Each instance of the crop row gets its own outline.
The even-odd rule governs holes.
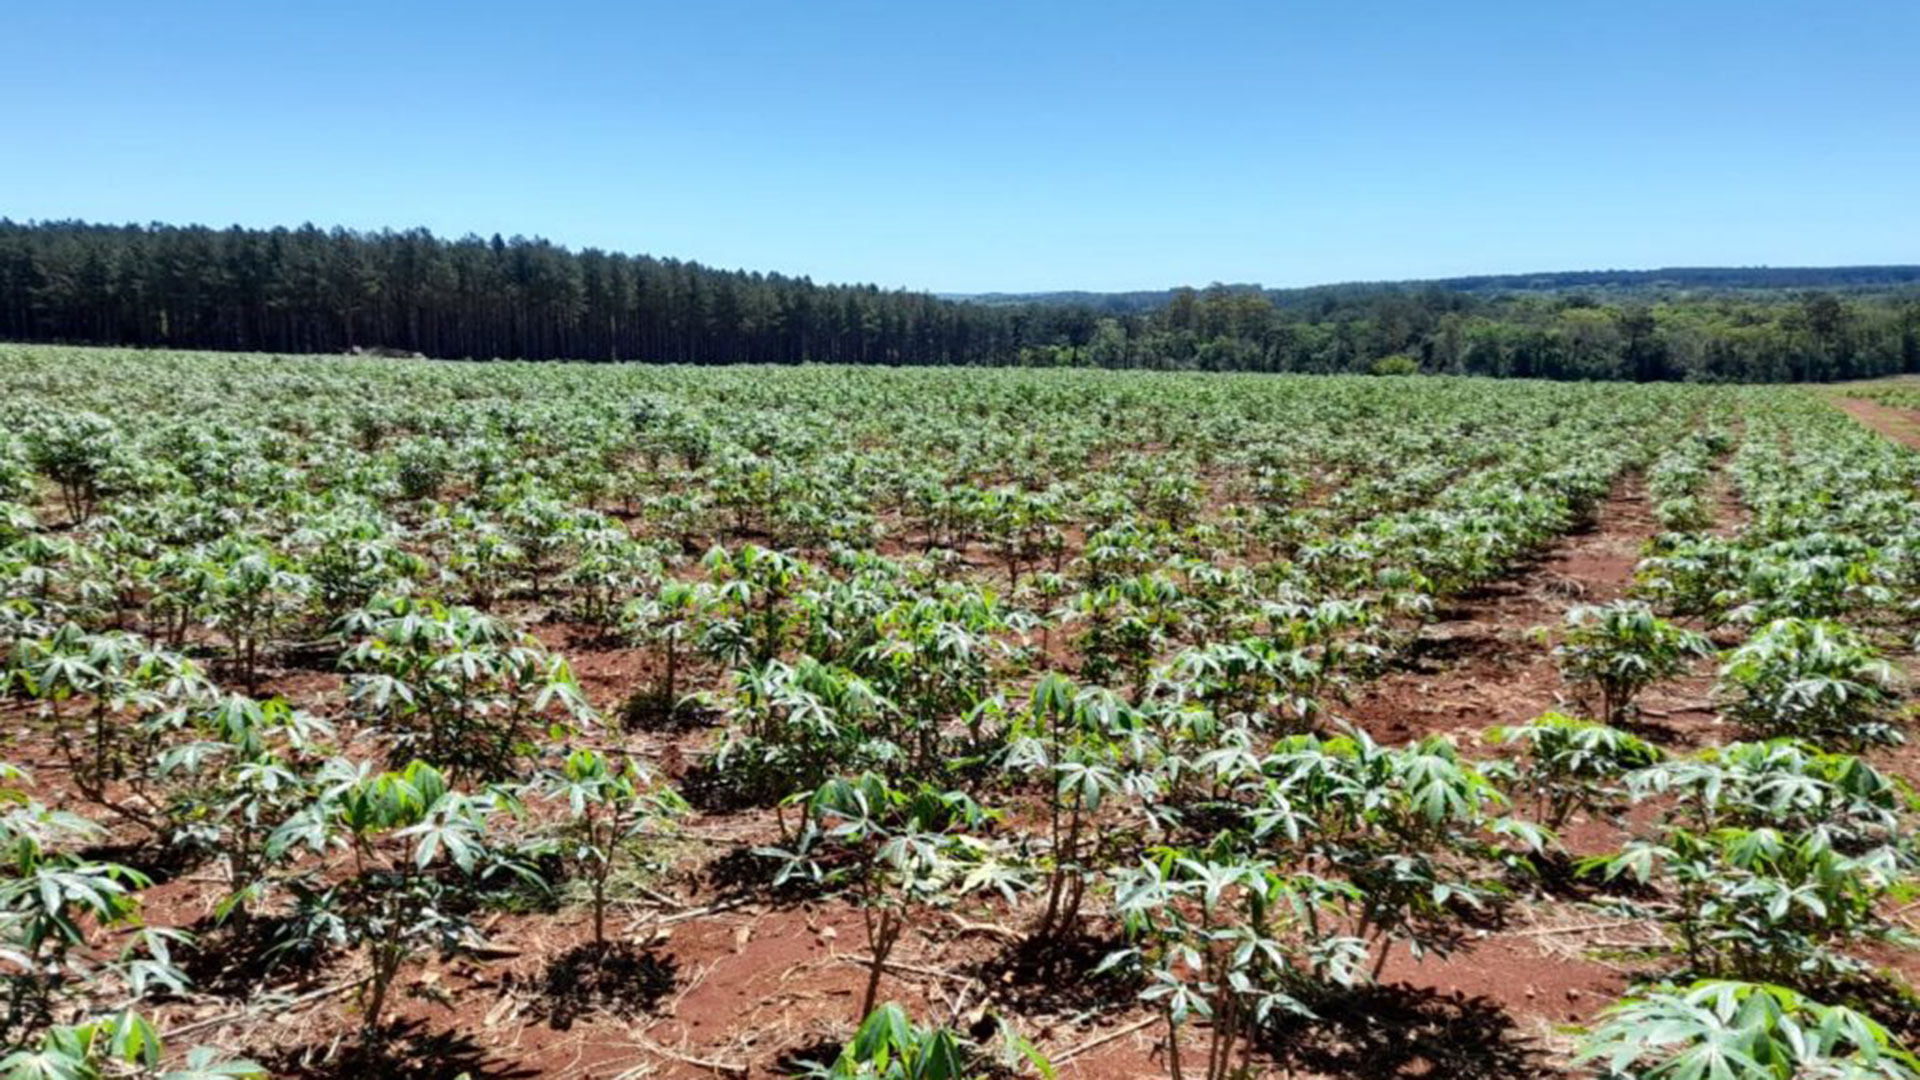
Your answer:
[[[836,897],[865,915],[867,980],[839,1076],[885,1055],[968,1063],[973,1044],[884,1004],[893,949],[926,912],[968,907],[1042,955],[1114,937],[1096,976],[1159,1011],[1171,1071],[1226,1078],[1277,1033],[1378,976],[1392,952],[1446,953],[1464,925],[1572,874],[1602,884],[1612,903],[1672,930],[1672,945],[1588,1043],[1601,1067],[1643,1076],[1724,1046],[1907,1076],[1914,1065],[1866,1014],[1795,992],[1863,973],[1861,945],[1898,936],[1892,901],[1914,881],[1911,793],[1875,756],[1904,738],[1892,657],[1910,652],[1920,576],[1913,458],[1798,391],[1423,380],[937,371],[459,365],[0,347],[0,586],[1,691],[24,722],[5,822],[10,1069],[157,1068],[165,1056],[138,1006],[192,994],[176,951],[212,952],[266,927],[278,962],[346,965],[359,978],[362,1038],[377,1049],[394,989],[422,956],[475,949],[488,914],[540,894],[578,897],[606,949],[606,913],[631,868],[661,859],[690,808],[778,807],[776,837],[756,850],[766,897]],[[1428,620],[1591,520],[1642,473],[1660,519],[1628,601],[1570,612],[1554,655],[1591,704],[1488,734],[1507,751],[1482,759],[1440,735],[1384,746],[1341,717],[1350,693],[1400,664]],[[214,867],[220,896],[197,941],[138,917],[149,875],[88,853],[105,838]],[[1716,703],[1746,741],[1676,755],[1646,735],[1636,699],[1715,653]],[[1645,801],[1658,819],[1607,854],[1575,861],[1557,835],[1574,816],[1617,821]],[[597,701],[564,655],[571,646],[640,656],[639,683]],[[637,732],[698,730],[696,761],[672,777],[632,750]],[[1720,488],[1738,491],[1741,525],[1715,520]],[[1010,1014],[999,1041],[1038,1061]]]

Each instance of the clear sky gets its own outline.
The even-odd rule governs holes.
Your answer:
[[[428,228],[443,234],[540,234],[558,242],[939,291],[1153,288],[1218,280],[1278,285],[1487,272],[1683,265],[1819,265],[1920,260],[1920,0],[1322,1],[1315,3],[948,2],[639,2],[18,0],[0,5],[0,215],[23,218]]]

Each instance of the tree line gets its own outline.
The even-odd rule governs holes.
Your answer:
[[[1383,289],[1303,310],[1276,307],[1265,293],[1217,286],[1204,290],[1176,290],[1167,306],[1141,315],[1107,315],[1097,319],[1088,347],[1065,352],[1096,366],[1289,372],[1425,373],[1596,380],[1753,382],[1830,381],[1920,371],[1920,292],[1903,288],[1843,295],[1822,291],[1712,293],[1690,291],[1605,302],[1580,291],[1482,296],[1433,288],[1419,290]]]
[[[264,229],[0,222],[0,337],[17,340],[322,354],[372,346],[447,358],[630,360],[708,364],[771,362],[974,364],[1003,362],[1030,345],[1071,339],[1048,321],[1081,316],[1065,309],[1016,306],[994,310],[870,286],[822,286],[802,277],[717,270],[692,262],[568,248],[525,237],[441,239],[422,229],[368,232],[313,227]]]
[[[1920,287],[1920,265],[1898,264],[1830,267],[1677,267],[1648,270],[1597,270],[1488,275],[1401,281],[1365,281],[1282,288],[1245,284],[1224,286],[1234,291],[1262,292],[1281,308],[1309,308],[1329,302],[1393,292],[1439,291],[1474,294],[1556,293],[1577,290],[1614,299],[1648,299],[1686,290],[1706,290],[1717,294],[1793,290],[1879,291]],[[1070,291],[968,294],[958,298],[989,304],[1057,303],[1086,305],[1110,313],[1142,312],[1166,306],[1176,290],[1168,289],[1121,292]]]
[[[1920,371],[1920,290],[1881,267],[1782,280],[1832,280],[1849,292],[1751,288],[1752,276],[1724,278],[1748,288],[1638,288],[1628,296],[1596,295],[1573,285],[1555,291],[1484,291],[1431,285],[1341,286],[1282,294],[1241,286],[1175,290],[1139,309],[1083,298],[976,302],[864,285],[818,285],[807,278],[716,269],[687,261],[565,247],[525,237],[443,239],[423,230],[365,232],[314,227],[261,229],[0,221],[0,339],[321,354],[373,347],[444,357],[735,363],[1028,364],[1276,372],[1400,371],[1582,379],[1757,381],[1826,380]]]

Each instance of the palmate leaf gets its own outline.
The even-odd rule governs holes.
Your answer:
[[[185,931],[156,927],[143,927],[136,936],[136,942],[121,953],[124,964],[123,974],[134,997],[145,997],[153,986],[158,986],[172,993],[184,993],[188,984],[187,976],[173,963],[172,948],[175,943],[191,945],[196,939]],[[147,958],[138,958],[135,949],[145,949]]]
[[[807,1074],[817,1080],[968,1080],[981,1074],[973,1065],[975,1055],[951,1032],[941,1028],[924,1029],[914,1025],[903,1009],[890,1003],[877,1007],[865,1020],[831,1067],[812,1067]],[[1009,1040],[1009,1049],[1018,1056],[1023,1051]],[[1035,1053],[1026,1056],[1045,1062]]]
[[[964,894],[987,891],[995,892],[1010,904],[1014,903],[1018,895],[1032,884],[1031,872],[1026,866],[993,857],[989,852],[969,852],[966,871],[956,888],[957,892]]]
[[[412,859],[416,868],[427,869],[443,851],[462,872],[473,873],[483,847],[478,832],[471,822],[452,815],[438,816],[401,831],[395,835],[415,841]]]
[[[1357,937],[1342,935],[1321,938],[1311,943],[1308,950],[1310,970],[1338,986],[1355,986],[1365,981],[1372,952],[1365,941]]]
[[[999,1065],[1008,1072],[1017,1072],[1022,1062],[1033,1067],[1042,1080],[1054,1080],[1056,1073],[1054,1066],[1036,1044],[1022,1034],[1004,1017],[996,1017],[997,1041],[1000,1048]]]
[[[268,858],[280,859],[299,846],[316,853],[323,852],[334,840],[334,809],[324,801],[317,801],[290,817],[269,834],[265,848]]]
[[[152,1024],[138,1014],[129,1010],[116,1015],[104,1026],[105,1052],[111,1057],[127,1064],[150,1069],[158,1064],[163,1050],[161,1039]]]
[[[1553,830],[1536,822],[1510,816],[1503,816],[1488,823],[1487,829],[1497,836],[1517,841],[1525,851],[1536,854],[1545,853],[1557,843],[1557,837]]]
[[[53,1045],[49,1035],[49,1044],[37,1050],[19,1050],[0,1059],[0,1076],[8,1080],[99,1080],[102,1073],[82,1048],[76,1051],[63,1045]]]
[[[1895,1044],[1884,1029],[1851,1010],[1813,1003],[1781,987],[1735,982],[1701,982],[1682,990],[1660,986],[1608,1009],[1606,1023],[1585,1038],[1575,1063],[1604,1061],[1610,1076],[1666,1080],[1787,1080],[1800,1075],[1877,1077],[1881,1080],[1912,1080],[1920,1075],[1920,1063]]]
[[[398,677],[380,674],[354,676],[348,700],[384,712],[397,704],[410,708],[418,704],[414,687]]]
[[[246,1060],[222,1060],[215,1049],[207,1047],[195,1047],[190,1050],[181,1066],[162,1073],[160,1080],[266,1080],[269,1074],[262,1066]]]

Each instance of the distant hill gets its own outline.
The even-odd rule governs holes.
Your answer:
[[[1449,278],[1345,283],[1278,289],[1243,283],[1224,286],[1231,292],[1262,291],[1279,307],[1289,308],[1333,300],[1353,300],[1380,294],[1436,291],[1482,295],[1584,291],[1603,294],[1653,296],[1676,293],[1722,292],[1733,293],[1818,289],[1842,292],[1877,291],[1920,287],[1920,265],[1828,267],[1679,267],[1642,270],[1590,270],[1466,276]],[[1106,293],[1083,291],[1020,293],[947,294],[942,298],[991,305],[1043,304],[1076,306],[1114,313],[1149,311],[1166,305],[1176,290],[1171,289]]]

